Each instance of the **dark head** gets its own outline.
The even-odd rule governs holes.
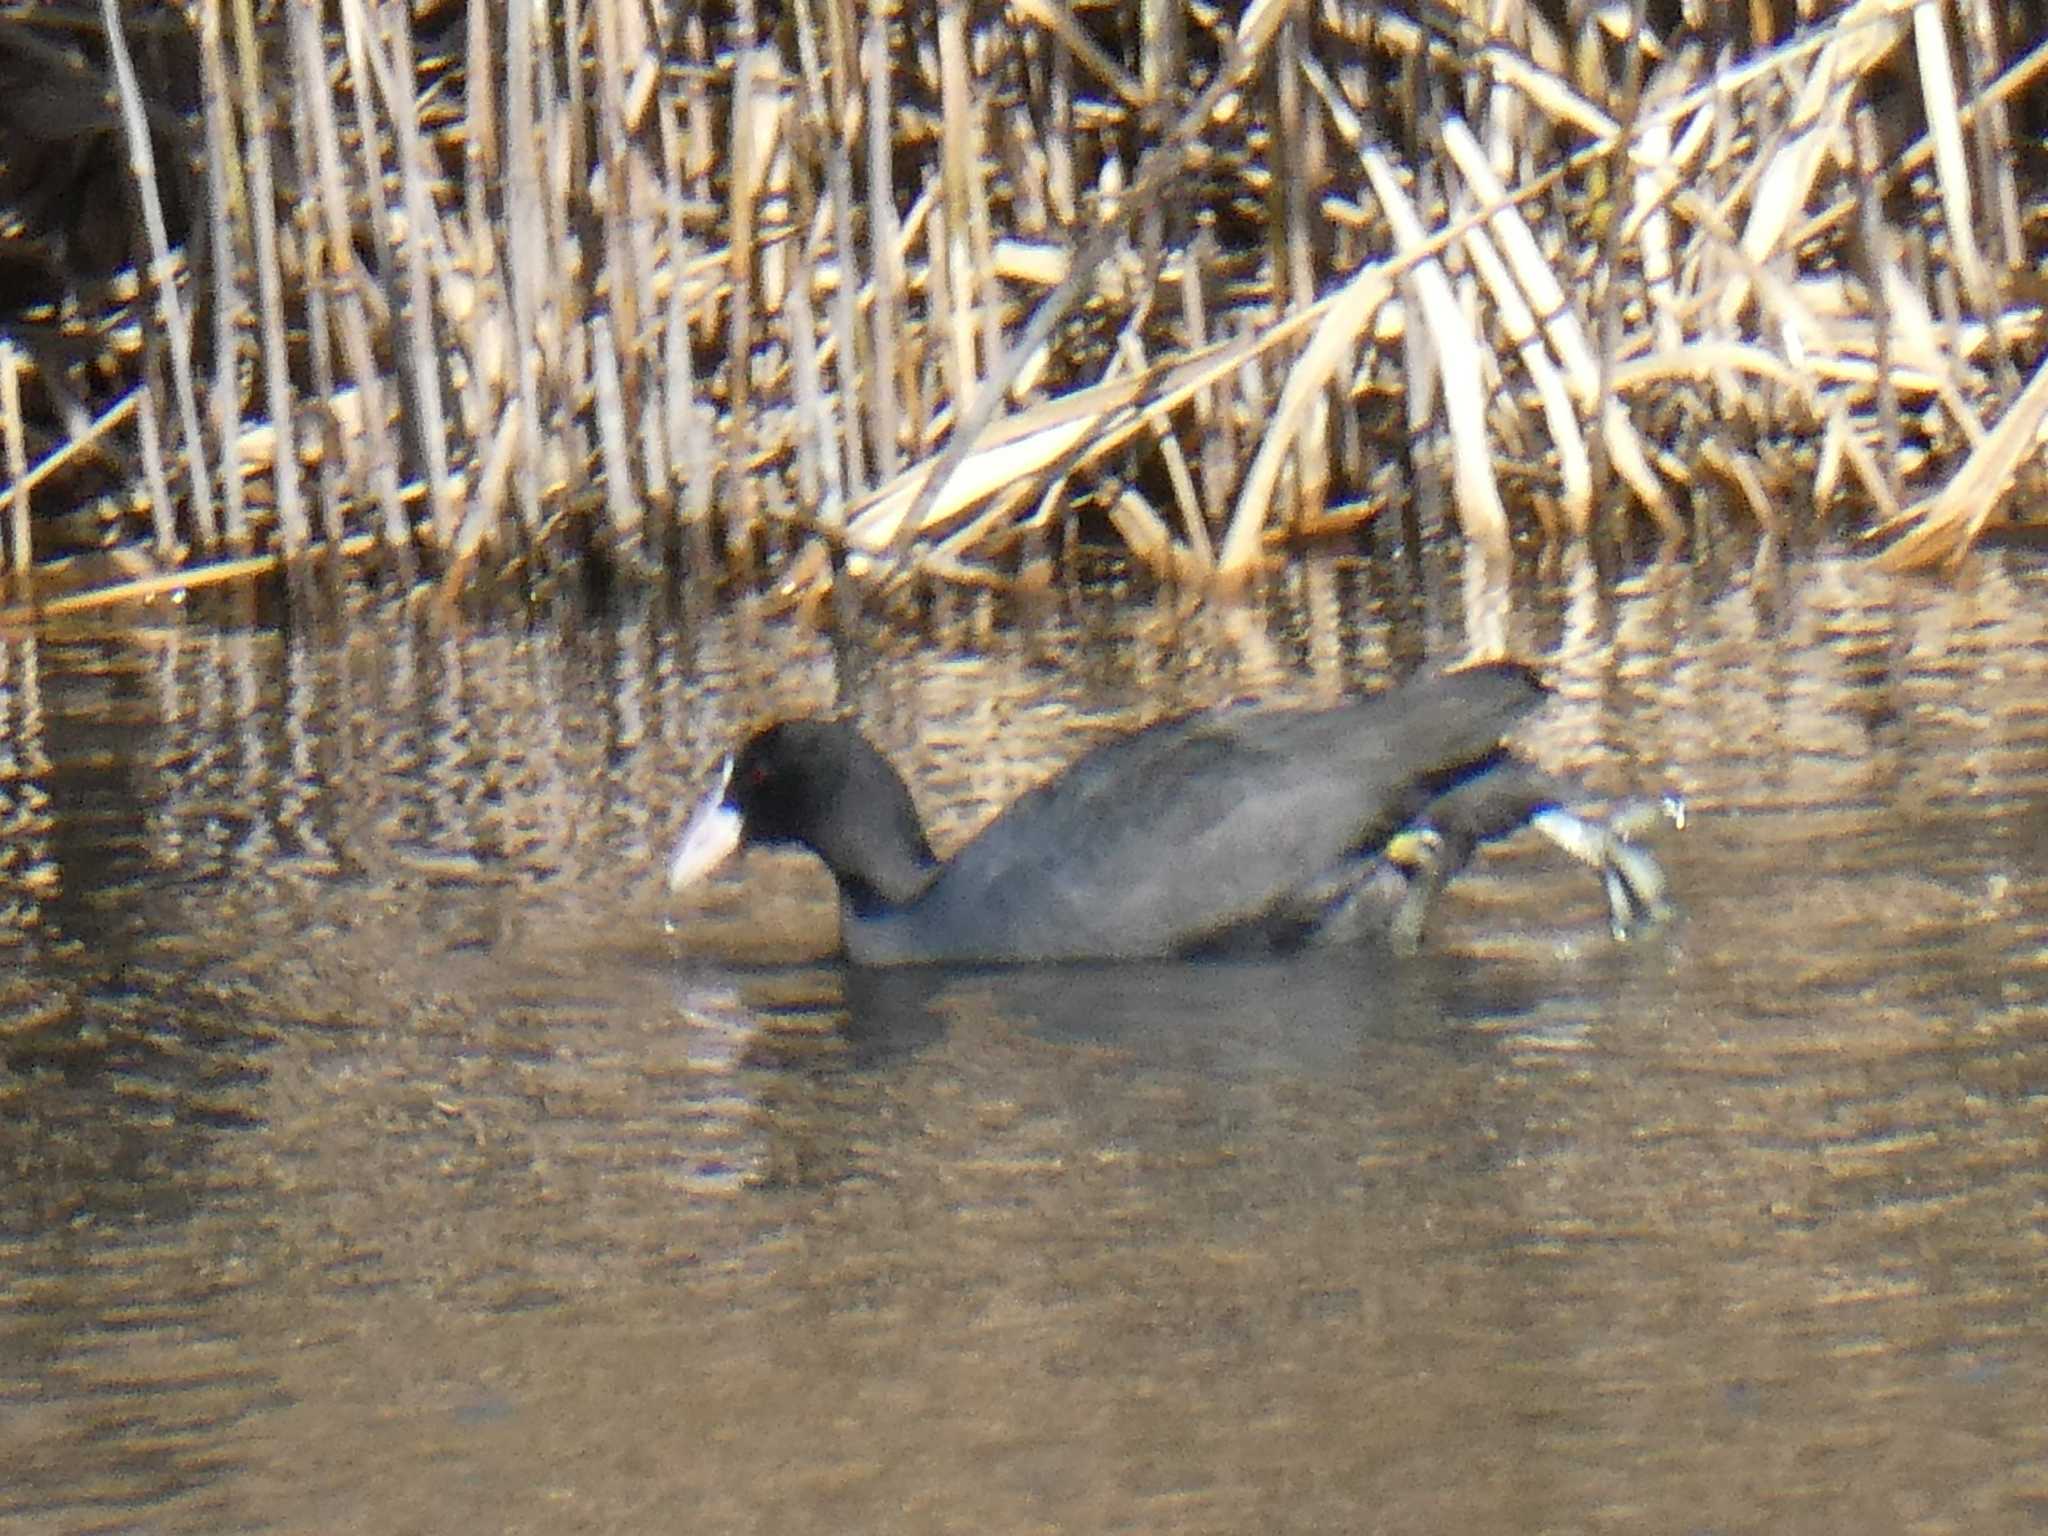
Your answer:
[[[793,844],[809,848],[827,863],[846,898],[861,910],[909,901],[928,883],[935,863],[907,787],[891,766],[850,723],[835,720],[797,719],[774,724],[754,734],[728,762],[720,783],[693,813],[670,864],[669,887],[678,890],[709,873],[740,847],[756,844]]]

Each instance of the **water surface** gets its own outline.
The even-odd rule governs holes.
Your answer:
[[[1310,568],[1256,615],[1191,617],[1084,593],[1020,618],[969,602],[852,663],[814,633],[749,612],[526,630],[369,612],[335,636],[168,626],[110,636],[0,640],[0,1528],[39,1531],[2005,1531],[2048,1526],[2048,1175],[2048,571],[1993,555],[1955,586],[1888,577],[1852,559],[1648,573],[1606,598],[1582,571],[1532,580],[1514,642],[1547,660],[1560,694],[1527,735],[1532,753],[1609,794],[1683,793],[1691,823],[1656,840],[1685,907],[1671,931],[1618,947],[1592,877],[1528,838],[1459,883],[1419,961],[1339,954],[1291,965],[1078,967],[942,976],[850,976],[832,963],[829,888],[801,858],[760,854],[691,904],[659,891],[665,843],[732,736],[758,715],[847,699],[907,770],[944,847],[1106,730],[1216,698],[1329,698],[1460,651],[1457,614],[1385,600],[1362,570]]]

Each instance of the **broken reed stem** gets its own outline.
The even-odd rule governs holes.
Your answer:
[[[136,603],[142,603],[273,575],[285,569],[287,558],[278,552],[216,561],[188,570],[156,573],[50,599],[0,609],[0,630]],[[376,548],[378,536],[371,534],[352,534],[333,546],[316,546],[300,554],[313,559],[330,552],[350,561],[360,560]]]

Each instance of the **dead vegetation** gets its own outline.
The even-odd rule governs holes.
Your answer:
[[[208,0],[167,7],[101,1],[0,11],[0,501],[21,616],[150,584],[174,588],[326,548],[373,562],[394,581],[535,580],[585,561],[628,574],[715,570],[814,591],[838,574],[1006,585],[1045,569],[1073,540],[1112,537],[1166,580],[1239,584],[1280,551],[1393,511],[1411,538],[1450,528],[1490,560],[1516,540],[1749,521],[1771,532],[1839,517],[1904,566],[1957,560],[2033,473],[2048,410],[2042,307],[2044,18],[2038,6],[1959,0],[1667,13],[1661,6],[1382,8],[1345,0],[1247,5],[799,1],[716,10],[597,0],[580,7]]]

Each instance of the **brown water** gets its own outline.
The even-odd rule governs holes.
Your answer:
[[[802,859],[757,855],[692,907],[661,895],[658,869],[684,800],[753,715],[832,701],[836,665],[823,640],[746,614],[522,634],[384,614],[340,641],[174,628],[0,648],[0,1528],[9,1531],[2028,1531],[2048,1522],[2048,570],[1987,557],[1956,587],[1886,577],[1853,560],[1646,575],[1607,599],[1583,571],[1532,584],[1514,637],[1561,685],[1530,739],[1537,756],[1612,793],[1683,792],[1692,823],[1656,840],[1685,908],[1673,930],[1617,947],[1593,879],[1525,840],[1458,885],[1424,958],[1395,972],[1347,955],[1276,967],[1164,966],[910,978],[848,976],[831,964],[827,886]],[[1098,733],[1179,704],[1240,694],[1324,698],[1460,647],[1456,613],[1383,602],[1362,573],[1308,571],[1258,616],[1185,620],[1084,597],[1001,632],[971,603],[861,669],[851,693],[949,843]]]

